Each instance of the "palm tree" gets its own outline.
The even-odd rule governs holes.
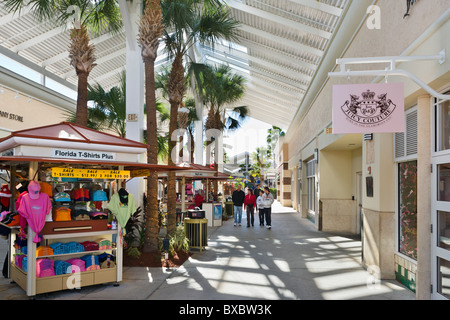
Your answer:
[[[234,32],[238,24],[231,16],[230,12],[216,0],[164,0],[161,2],[163,13],[163,19],[165,27],[165,33],[164,40],[169,54],[173,59],[172,66],[168,81],[168,86],[167,90],[171,107],[170,112],[171,117],[169,125],[169,133],[171,134],[177,130],[178,116],[178,111],[186,92],[186,80],[183,60],[187,55],[188,51],[194,43],[214,43],[217,39],[222,38],[229,40],[234,40]],[[176,226],[176,181],[174,172],[169,172],[168,177],[168,197],[167,201],[168,205],[168,233],[174,233]],[[169,140],[169,153],[171,155],[177,141]],[[174,165],[174,161],[169,156],[169,165]]]
[[[74,12],[79,13],[75,18],[77,23],[74,23],[70,33],[70,42],[69,51],[70,63],[75,69],[78,79],[78,93],[76,115],[76,124],[87,126],[88,110],[87,104],[88,78],[89,74],[95,66],[95,49],[94,45],[89,43],[90,39],[89,33],[96,35],[106,32],[117,32],[121,30],[122,26],[121,14],[116,0],[51,0],[47,1],[37,0],[1,0],[9,12],[19,12],[24,7],[28,5],[37,18],[41,20],[51,20],[62,26],[74,19]],[[71,9],[77,7],[77,12]]]
[[[145,95],[147,119],[147,133],[146,131],[147,142],[149,146],[147,160],[148,164],[158,164],[158,158],[156,105],[155,84],[155,76],[154,67],[160,40],[164,30],[160,0],[147,0],[145,3],[144,13],[140,19],[139,26],[138,42],[141,48],[141,54],[145,67]],[[150,171],[150,175],[147,179],[147,193],[146,222],[144,248],[144,252],[153,252],[158,250],[158,234],[159,230],[158,221],[158,201],[157,197],[158,189],[158,175],[156,171]]]
[[[225,65],[217,66],[206,66],[200,76],[198,82],[199,93],[202,98],[204,103],[209,109],[205,125],[206,130],[215,129],[219,131],[232,131],[238,129],[248,115],[248,108],[245,106],[234,107],[231,112],[226,109],[230,105],[235,103],[241,99],[244,93],[245,87],[245,79],[241,76],[234,74],[229,66]],[[216,168],[219,159],[215,159],[214,163]]]
[[[88,85],[88,101],[92,102],[92,106],[88,108],[88,116],[87,127],[99,131],[112,131],[120,137],[126,137],[126,73],[122,72],[119,86],[112,87],[108,92],[99,84]],[[168,154],[167,147],[168,136],[158,130],[157,143],[157,153],[159,159],[166,159]],[[156,108],[162,122],[170,118],[168,111],[163,104],[157,101]],[[66,111],[67,121],[75,123],[76,119],[76,112],[72,111]],[[144,143],[148,144],[147,140],[146,132],[144,132]],[[146,107],[144,104],[144,113],[146,113]]]
[[[260,185],[264,185],[264,181],[266,169],[270,168],[271,164],[272,155],[270,150],[268,148],[262,147],[258,147],[255,152],[252,153],[251,156],[253,164],[250,171],[252,176],[256,178],[257,177],[261,178],[260,179]]]

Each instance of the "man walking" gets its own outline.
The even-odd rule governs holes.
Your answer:
[[[250,224],[253,228],[254,224],[254,210],[256,206],[256,198],[253,194],[252,190],[249,187],[247,196],[245,196],[244,205],[244,211],[246,208],[247,218],[247,228],[251,227],[250,226]]]
[[[234,207],[234,226],[238,225],[241,226],[242,212],[242,207],[244,203],[245,197],[245,192],[241,190],[242,186],[239,184],[237,188],[238,189],[234,191],[232,195],[232,199]]]
[[[262,207],[264,208],[264,212],[266,223],[266,227],[269,229],[271,229],[271,205],[273,204],[274,200],[273,196],[270,192],[269,188],[265,186],[264,191],[264,192],[262,196]]]

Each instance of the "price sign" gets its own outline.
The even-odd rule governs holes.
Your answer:
[[[130,171],[122,170],[108,170],[86,169],[59,168],[52,168],[52,177],[69,178],[74,178],[97,179],[130,179]]]

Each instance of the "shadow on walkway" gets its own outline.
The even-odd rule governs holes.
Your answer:
[[[241,227],[235,227],[232,220],[225,221],[221,227],[209,228],[209,237],[207,249],[201,252],[196,250],[189,260],[179,269],[125,267],[123,275],[123,280],[118,288],[109,284],[87,287],[80,290],[63,291],[38,296],[37,299],[68,299],[72,300],[95,299],[122,300],[126,299],[145,300],[231,300],[254,299],[285,300],[297,299],[318,300],[375,299],[414,300],[416,295],[396,281],[379,281],[368,273],[361,265],[361,243],[356,237],[339,234],[333,234],[316,231],[312,223],[290,208],[284,208],[275,202],[272,217],[272,230],[259,226],[258,216],[255,216],[255,227],[247,228],[245,217]],[[0,284],[0,299],[27,299],[25,293],[17,285],[9,283],[9,279],[1,279]],[[0,254],[4,258],[3,249]]]

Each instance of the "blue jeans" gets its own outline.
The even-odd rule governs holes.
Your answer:
[[[242,206],[234,206],[234,223],[239,223],[239,224],[241,223],[242,215]]]

